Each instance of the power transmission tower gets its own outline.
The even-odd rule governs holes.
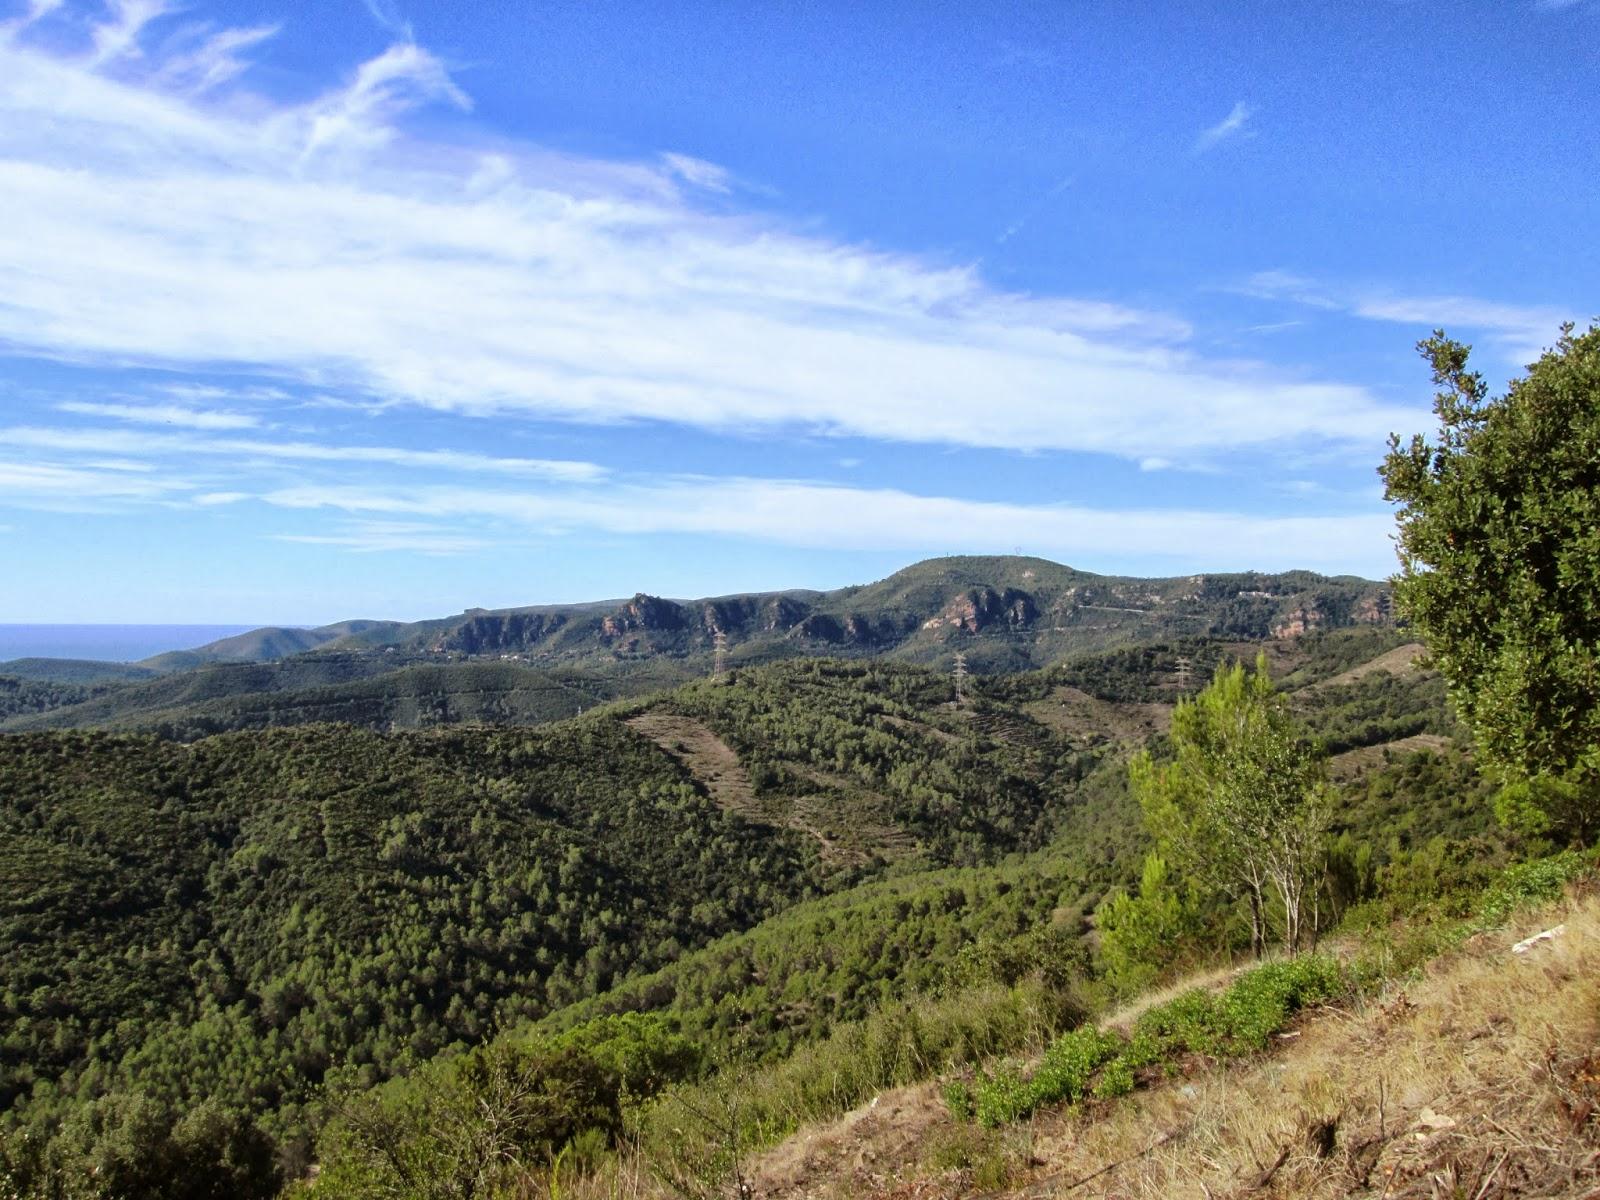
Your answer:
[[[965,684],[968,674],[965,652],[957,652],[954,657],[953,675],[955,690],[955,702],[957,707],[963,706],[965,699]]]
[[[713,675],[720,677],[725,673],[727,666],[727,654],[728,650],[727,635],[722,629],[716,629],[713,636],[714,648],[714,662]]]

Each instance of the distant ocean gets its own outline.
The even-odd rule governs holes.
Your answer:
[[[188,649],[261,627],[248,625],[17,625],[0,624],[0,662],[20,658],[44,657],[119,662],[133,662],[172,650]]]

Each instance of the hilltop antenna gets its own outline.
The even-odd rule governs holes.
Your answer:
[[[719,628],[713,633],[714,652],[713,675],[718,678],[726,672],[728,647],[726,632]]]
[[[965,682],[968,676],[966,656],[964,652],[957,652],[954,657],[953,675],[955,690],[955,703],[957,707],[963,706],[965,699]]]

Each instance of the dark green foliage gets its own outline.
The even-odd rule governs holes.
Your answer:
[[[851,826],[887,825],[911,833],[922,853],[935,862],[975,864],[1012,850],[1038,848],[1059,823],[1072,787],[1093,765],[1094,757],[1078,754],[1044,727],[1012,711],[1004,729],[991,736],[977,714],[948,710],[949,680],[929,671],[884,663],[858,664],[814,661],[739,671],[735,688],[710,681],[677,690],[670,707],[706,722],[752,765],[765,793],[837,796],[837,825],[823,831],[836,837]]]
[[[106,685],[155,678],[158,672],[139,665],[107,661],[45,658],[34,657],[0,661],[0,675],[24,681],[89,686]]]
[[[0,1196],[44,1200],[263,1200],[276,1194],[282,1181],[273,1143],[248,1116],[209,1101],[181,1116],[170,1107],[140,1093],[109,1093],[74,1110],[52,1142],[13,1133],[0,1142]]]
[[[319,1140],[320,1175],[299,1195],[330,1200],[459,1200],[500,1194],[546,1164],[585,1134],[609,1140],[620,1131],[622,1090],[619,1076],[581,1049],[525,1046],[499,1041],[454,1059],[434,1062],[411,1077],[343,1103]]]
[[[737,1089],[742,1130],[757,1142],[891,1085],[1036,1046],[1083,1020],[1096,988],[1082,935],[1106,891],[1127,885],[1144,848],[1115,739],[1091,754],[991,691],[953,710],[947,674],[890,664],[801,661],[752,669],[541,730],[462,729],[387,737],[344,726],[234,733],[183,745],[144,736],[33,734],[0,738],[0,937],[0,1120],[8,1145],[67,1153],[61,1130],[104,1097],[143,1095],[180,1122],[210,1098],[273,1136],[291,1175],[313,1158],[311,1139],[334,1104],[347,1117],[314,1154],[343,1163],[350,1196],[382,1179],[382,1132],[436,1127],[416,1144],[418,1178],[454,1179],[483,1133],[464,1114],[527,1056],[584,1064],[558,1106],[585,1114],[553,1132],[517,1134],[516,1163],[543,1163],[562,1135],[590,1154],[611,1128],[609,1095],[660,1135],[695,1124],[675,1095],[708,1112]],[[704,725],[735,749],[754,789],[735,813],[720,809],[681,761],[623,723],[645,708]],[[1400,764],[1374,774],[1389,789],[1360,813],[1415,808],[1414,787],[1435,789],[1409,833],[1456,827],[1446,788],[1468,767],[1456,758],[1433,774],[1400,777]],[[1351,895],[1371,889],[1402,846],[1375,845],[1365,816],[1350,818]],[[1123,1082],[1115,1062],[1081,1085],[1061,1058],[1065,1091],[1115,1095]],[[1136,654],[1115,655],[1118,694],[1171,694],[1170,681],[1139,691]],[[464,1047],[488,1042],[481,1079],[461,1074]],[[524,1111],[510,1125],[528,1131],[539,1123]],[[693,1082],[713,1062],[724,1076]],[[1165,650],[1152,669],[1176,667]]]
[[[702,1046],[675,1032],[661,1016],[630,1013],[601,1018],[573,1028],[549,1041],[555,1050],[574,1050],[594,1060],[616,1079],[620,1095],[631,1102],[650,1098],[668,1085],[697,1075],[706,1062]]]
[[[35,681],[0,674],[0,723],[16,717],[48,712],[52,710],[79,704],[105,692],[104,686],[48,681]]]
[[[336,727],[218,737],[187,747],[140,736],[30,735],[0,739],[0,999],[0,1105],[40,1129],[80,1098],[134,1085],[166,1104],[189,1106],[208,1096],[273,1114],[271,1127],[290,1135],[303,1124],[299,1108],[322,1079],[373,1082],[452,1043],[478,1041],[497,1027],[603,990],[627,973],[646,971],[727,930],[747,927],[814,889],[798,836],[753,826],[716,808],[655,746],[612,721],[583,721],[546,734],[481,732],[392,738]]]
[[[653,1011],[668,1015],[678,1029],[714,1056],[776,1061],[844,1023],[865,1019],[885,1004],[943,988],[1009,986],[1028,977],[1055,982],[1065,993],[1088,966],[1077,928],[1053,930],[1048,921],[1075,879],[1072,865],[1053,855],[1043,855],[996,869],[929,872],[866,885],[826,898],[800,904],[750,930],[689,954],[657,973],[623,983],[609,992],[553,1015],[540,1029],[554,1030],[610,1012]]]
[[[1325,685],[1296,694],[1296,709],[1303,720],[1314,727],[1325,751],[1331,755],[1362,747],[1377,745],[1423,733],[1451,736],[1458,731],[1446,703],[1444,680],[1434,672],[1414,672],[1401,677],[1386,671],[1374,671],[1348,683]]]
[[[80,700],[36,707],[4,721],[4,687],[0,681],[0,721],[10,731],[89,727],[151,731],[184,741],[228,731],[341,721],[379,730],[471,724],[536,724],[568,717],[638,689],[621,682],[600,680],[572,670],[540,671],[500,662],[398,664],[390,655],[330,653],[307,654],[278,662],[214,665],[141,683],[85,691]]]
[[[1490,398],[1483,377],[1468,369],[1468,348],[1437,333],[1418,347],[1432,365],[1440,427],[1435,441],[1394,438],[1382,469],[1388,499],[1397,503],[1402,571],[1395,584],[1397,602],[1424,638],[1486,763],[1508,777],[1571,776],[1584,802],[1566,808],[1563,835],[1586,840],[1600,825],[1600,707],[1594,703],[1600,671],[1600,325],[1577,337],[1568,326],[1556,344],[1500,397]]]

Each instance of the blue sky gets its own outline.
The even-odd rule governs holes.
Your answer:
[[[1461,3],[627,4],[164,3],[0,3],[0,621],[311,622],[651,593],[684,596],[865,581],[932,553],[1025,551],[1097,571],[1154,575],[1254,568],[1388,574],[1390,518],[1374,471],[1388,434],[1427,428],[1430,386],[1412,344],[1437,325],[1468,341],[1497,386],[1553,340],[1560,322],[1595,317],[1600,0]]]

